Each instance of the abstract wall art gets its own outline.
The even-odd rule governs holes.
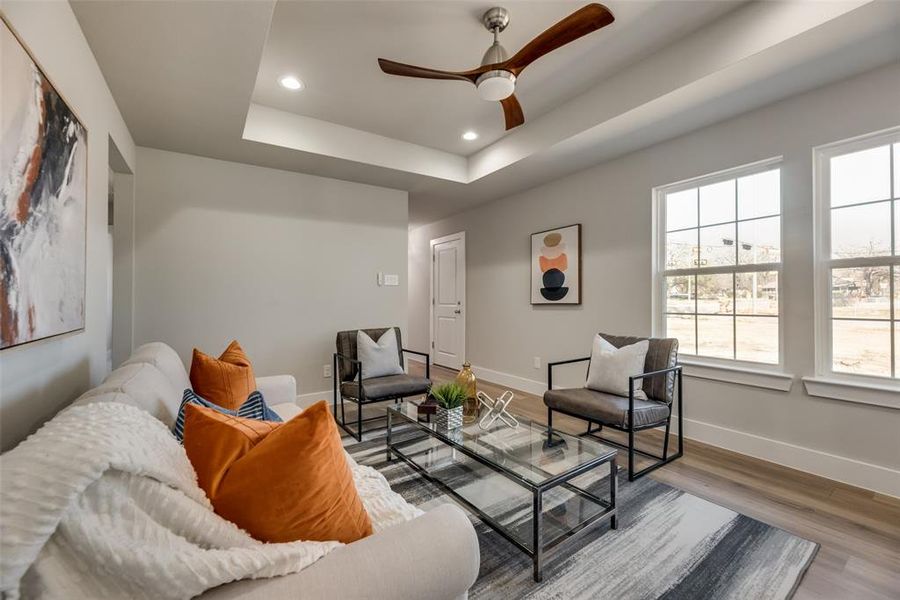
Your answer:
[[[576,224],[532,234],[531,239],[531,304],[581,304],[581,224]]]
[[[0,117],[0,350],[48,337],[83,329],[85,300],[87,170],[87,130],[4,21],[1,34]]]

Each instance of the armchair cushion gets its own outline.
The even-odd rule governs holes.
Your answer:
[[[357,359],[357,331],[364,331],[368,336],[374,340],[379,339],[390,327],[374,328],[358,330],[350,330],[338,332],[336,338],[336,349],[338,354],[353,359]],[[345,360],[338,360],[338,372],[340,377],[340,381],[348,381],[354,379],[356,376],[357,365]],[[403,365],[402,346],[402,336],[399,327],[394,327],[397,335],[398,357],[399,364]]]
[[[404,373],[402,362],[399,358],[399,348],[397,342],[396,328],[391,328],[376,340],[372,338],[363,331],[357,331],[357,345],[358,359],[361,363],[362,375],[364,379],[400,374]]]
[[[644,372],[648,373],[673,367],[677,365],[678,340],[673,338],[649,338],[629,336],[622,336],[600,333],[603,338],[611,344],[618,348],[648,339],[649,345],[645,359]],[[643,379],[643,390],[646,394],[648,399],[671,404],[675,395],[675,373],[670,373],[665,376],[652,377]]]
[[[431,388],[431,381],[427,378],[402,374],[367,379],[363,380],[364,397],[360,399],[357,381],[342,382],[341,391],[344,396],[369,401],[373,401],[397,397],[403,397],[426,393]]]
[[[546,391],[543,397],[545,405],[554,410],[577,415],[595,422],[622,427],[629,427],[628,418],[629,398],[618,396],[585,388],[571,388],[550,390]],[[670,409],[666,403],[649,400],[634,399],[634,427],[641,427],[662,423],[669,417]]]
[[[629,378],[643,373],[649,341],[643,340],[618,348],[610,343],[598,333],[594,338],[590,363],[585,387],[597,391],[627,397],[629,393]],[[647,396],[642,388],[643,381],[635,381],[634,398],[646,400]]]

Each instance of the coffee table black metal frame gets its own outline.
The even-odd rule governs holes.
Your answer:
[[[588,532],[595,523],[608,518],[612,530],[617,529],[616,495],[617,491],[617,453],[615,449],[549,478],[539,484],[535,484],[489,460],[458,443],[440,431],[409,417],[394,406],[387,408],[386,458],[389,462],[395,454],[426,479],[439,487],[474,513],[485,523],[533,560],[533,577],[535,582],[541,582],[544,554],[565,542],[577,538]],[[498,522],[438,478],[434,476],[403,452],[392,440],[393,417],[399,417],[403,423],[413,424],[421,431],[518,484],[532,493],[533,549],[520,542]],[[548,541],[544,542],[542,529],[544,492],[562,485],[569,491],[601,506],[605,509]],[[569,483],[571,480],[605,464],[609,465],[610,488],[608,501]],[[551,447],[563,443],[559,432],[553,432],[554,439],[550,438],[544,443]],[[525,426],[533,426],[525,420]]]

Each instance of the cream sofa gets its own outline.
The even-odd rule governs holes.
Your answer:
[[[298,574],[268,579],[239,581],[209,590],[199,597],[205,600],[242,599],[353,599],[432,600],[464,598],[477,576],[480,562],[478,541],[474,529],[465,513],[455,505],[444,504],[411,521],[387,529],[360,541],[338,548]],[[140,346],[123,365],[111,373],[102,384],[81,396],[74,404],[87,404],[111,397],[146,410],[171,428],[179,408],[183,390],[191,386],[184,364],[175,351],[165,344],[156,342]],[[302,411],[296,404],[296,382],[292,376],[257,377],[257,386],[273,410],[287,421]]]

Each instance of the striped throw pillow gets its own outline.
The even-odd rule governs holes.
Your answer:
[[[281,418],[273,411],[267,405],[262,394],[258,391],[252,392],[244,403],[235,411],[223,408],[201,397],[188,388],[184,390],[182,401],[176,421],[172,431],[179,442],[183,442],[184,433],[185,409],[186,404],[192,404],[205,407],[227,415],[264,421],[282,422]]]

